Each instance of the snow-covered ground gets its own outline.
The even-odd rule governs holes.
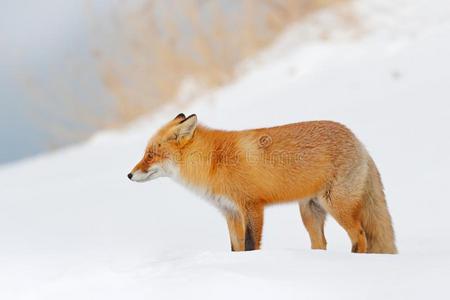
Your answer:
[[[147,139],[157,127],[180,111],[171,106],[155,117],[142,120],[123,130],[100,133],[86,143],[4,167],[0,171],[0,299],[228,299],[232,298],[285,299],[403,299],[444,298],[448,293],[447,283],[450,277],[450,223],[448,219],[449,200],[445,192],[450,164],[450,75],[450,5],[444,0],[389,1],[358,0],[354,10],[360,16],[364,34],[355,39],[342,34],[328,40],[301,42],[302,33],[294,28],[254,66],[235,83],[209,94],[183,109],[187,113],[196,112],[200,121],[212,127],[235,129],[267,126],[312,119],[331,119],[348,124],[366,145],[377,163],[382,175],[398,241],[399,255],[358,255],[350,253],[350,243],[344,231],[330,218],[327,223],[328,252],[309,250],[309,238],[301,223],[297,204],[267,208],[262,251],[231,253],[225,222],[220,213],[204,201],[166,178],[144,184],[131,183],[125,176],[141,155]]]

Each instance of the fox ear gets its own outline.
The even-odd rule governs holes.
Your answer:
[[[177,115],[174,119],[175,120],[181,120],[179,121],[186,119],[186,118],[185,114],[181,113]]]
[[[197,115],[193,114],[181,121],[175,128],[175,134],[177,141],[181,142],[183,141],[187,141],[192,138],[192,137],[197,126]]]

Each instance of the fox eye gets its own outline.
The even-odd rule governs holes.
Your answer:
[[[154,153],[150,152],[148,152],[146,156],[147,159],[150,160],[154,158]]]

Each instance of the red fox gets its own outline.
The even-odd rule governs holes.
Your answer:
[[[142,159],[127,176],[135,182],[149,181],[162,176],[167,176],[200,193],[218,207],[226,219],[230,237],[232,251],[244,251],[260,249],[263,223],[263,212],[266,205],[288,202],[298,202],[302,221],[310,236],[312,249],[326,249],[327,243],[324,234],[324,225],[327,212],[345,229],[352,243],[351,251],[358,253],[397,253],[391,219],[387,206],[379,173],[374,162],[363,145],[348,128],[338,123],[330,121],[317,121],[303,122],[275,127],[238,131],[214,130],[198,124],[196,115],[179,114],[159,130],[149,141]]]

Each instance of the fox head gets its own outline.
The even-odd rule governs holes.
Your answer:
[[[127,176],[130,180],[138,182],[143,182],[155,179],[160,177],[173,176],[177,171],[177,158],[180,152],[185,145],[190,142],[194,135],[195,130],[197,126],[197,118],[195,114],[188,117],[181,113],[165,125],[152,137],[148,143],[143,157]]]

